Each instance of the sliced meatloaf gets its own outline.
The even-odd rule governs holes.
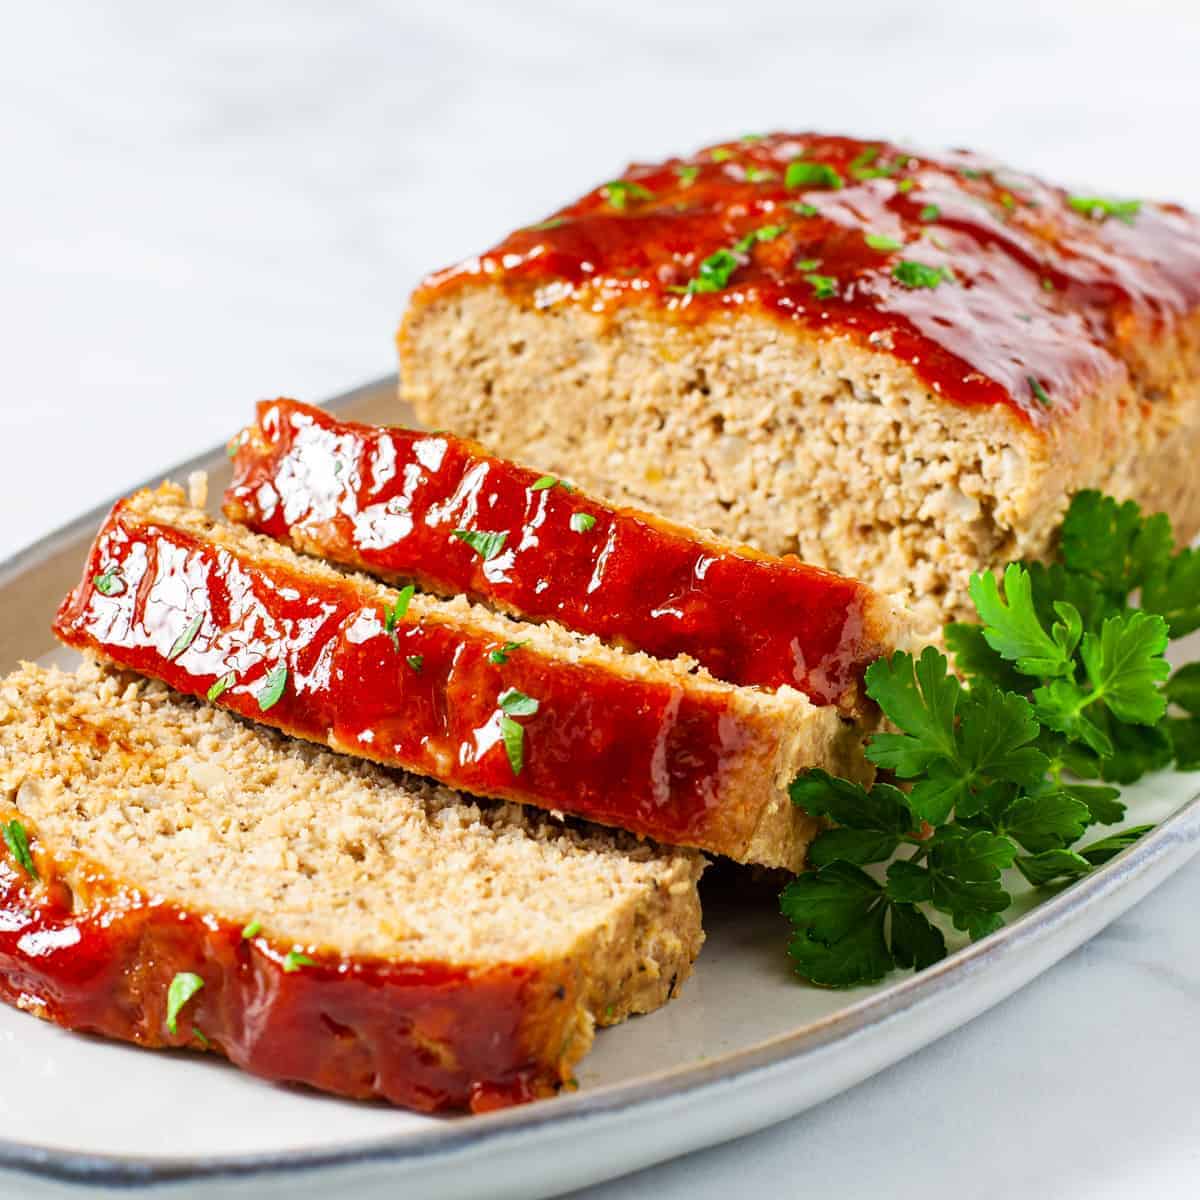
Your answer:
[[[764,687],[794,686],[814,701],[855,713],[867,707],[862,681],[865,667],[907,638],[906,622],[883,596],[854,581],[788,558],[775,558],[634,510],[616,508],[578,491],[569,482],[491,456],[474,443],[448,435],[340,421],[318,409],[284,399],[260,403],[256,422],[234,440],[234,478],[223,499],[226,516],[320,558],[449,597],[463,593],[519,618],[548,621],[662,658],[689,655],[719,679]],[[480,536],[489,539],[487,557],[476,550]]]
[[[524,802],[614,825],[667,843],[695,846],[749,862],[799,869],[817,824],[790,803],[786,788],[798,770],[811,765],[860,780],[871,775],[861,746],[865,726],[787,686],[771,692],[722,683],[684,659],[665,661],[622,651],[552,624],[524,624],[466,602],[395,591],[362,576],[350,576],[237,526],[223,525],[188,506],[179,488],[168,485],[118,503],[96,538],[80,583],[59,609],[54,628],[61,640],[294,735],[430,777],[478,795]]]
[[[282,737],[150,683],[90,664],[75,675],[25,665],[0,685],[0,999],[58,1024],[147,1046],[212,1050],[256,1075],[423,1110],[498,1107],[553,1092],[590,1047],[594,1027],[664,1004],[686,979],[703,939],[696,885],[703,861],[691,852],[659,850],[620,834],[566,826],[530,809],[487,803]]]
[[[1184,538],[1200,528],[1200,475],[1192,467],[1200,424],[1200,221],[1175,205],[1063,190],[973,153],[939,153],[842,137],[782,133],[717,145],[689,157],[638,166],[475,258],[429,277],[415,294],[400,332],[402,391],[423,422],[468,436],[619,499],[754,545],[858,576],[884,591],[906,590],[929,623],[964,612],[969,572],[1019,557],[1045,555],[1071,493],[1091,486],[1169,513]]]

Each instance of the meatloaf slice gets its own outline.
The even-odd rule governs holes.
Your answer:
[[[1069,192],[966,151],[941,154],[842,137],[782,133],[714,146],[690,157],[637,167],[486,253],[429,277],[415,293],[399,335],[402,391],[424,423],[453,430],[631,504],[864,579],[883,591],[905,590],[928,624],[966,611],[968,574],[1018,557],[1045,555],[1071,494],[1091,486],[1169,513],[1184,538],[1200,528],[1200,475],[1192,467],[1200,421],[1200,221],[1177,206]]]
[[[548,621],[662,658],[688,655],[721,680],[764,687],[794,686],[814,701],[855,713],[868,706],[862,683],[865,667],[907,638],[905,621],[885,598],[853,580],[788,559],[771,557],[642,512],[614,507],[576,490],[569,482],[493,457],[474,443],[448,435],[340,421],[318,409],[284,399],[260,403],[256,422],[234,440],[234,478],[224,497],[227,517],[339,565],[359,568],[395,584],[413,581],[424,590],[447,596],[465,594],[519,618]],[[467,526],[496,540],[496,552],[484,559],[469,542]]]
[[[703,939],[696,886],[703,860],[692,852],[659,850],[622,835],[558,823],[533,810],[488,803],[288,739],[147,682],[88,664],[76,675],[26,665],[0,684],[0,999],[58,1024],[147,1046],[213,1050],[256,1075],[423,1110],[496,1107],[552,1093],[590,1047],[594,1027],[663,1005],[686,979]]]
[[[789,802],[787,787],[797,770],[812,765],[859,780],[871,775],[861,746],[864,726],[786,686],[773,692],[724,684],[684,659],[665,661],[612,648],[549,623],[524,624],[475,606],[394,591],[362,576],[349,576],[240,527],[220,524],[187,505],[180,489],[168,485],[118,503],[96,538],[79,585],[60,607],[54,630],[63,641],[297,736],[430,777],[478,795],[520,801],[614,825],[664,842],[695,846],[749,862],[799,869],[817,824]]]

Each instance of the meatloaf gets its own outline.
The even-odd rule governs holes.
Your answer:
[[[365,577],[348,575],[238,526],[219,524],[187,504],[180,489],[168,484],[118,503],[95,540],[78,587],[63,601],[54,624],[59,639],[286,732],[432,778],[474,794],[529,803],[599,821],[668,843],[693,846],[761,865],[799,869],[818,824],[790,803],[787,788],[796,771],[811,765],[860,780],[871,776],[861,743],[865,726],[787,686],[774,691],[730,686],[683,659],[666,661],[616,649],[553,624],[523,624],[474,605],[389,589]]]
[[[77,676],[25,665],[0,686],[0,999],[60,1025],[148,1046],[214,1051],[256,1075],[354,1097],[376,1097],[421,1110],[494,1108],[553,1092],[592,1043],[593,1028],[663,1004],[685,980],[703,939],[696,885],[703,861],[692,852],[662,851],[623,835],[566,826],[532,810],[483,802],[283,737],[149,683],[87,664]]]
[[[968,574],[1022,556],[1045,556],[1071,494],[1090,486],[1168,513],[1185,539],[1200,528],[1200,475],[1193,466],[1200,415],[1200,220],[1173,204],[1058,188],[972,152],[942,153],[836,136],[780,133],[719,144],[688,157],[637,166],[483,253],[429,277],[415,293],[399,334],[402,393],[427,425],[444,427],[612,496],[748,543],[857,576],[885,591],[906,590],[930,624],[966,611]]]
[[[578,491],[567,481],[493,457],[476,444],[453,436],[340,421],[320,410],[284,398],[259,404],[256,422],[233,440],[234,478],[224,497],[225,516],[331,562],[364,570],[393,584],[413,583],[445,597],[463,593],[519,618],[548,621],[665,659],[687,654],[717,677],[734,683],[767,687],[794,686],[814,701],[855,713],[867,706],[862,680],[865,667],[906,639],[906,623],[885,598],[853,580],[788,559],[768,556],[637,511],[615,508]],[[480,537],[488,539],[486,556],[477,552]]]

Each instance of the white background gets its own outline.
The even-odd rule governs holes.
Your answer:
[[[423,272],[474,251],[620,170],[627,163],[770,127],[813,128],[981,148],[1028,169],[1119,193],[1200,203],[1200,7],[1186,0],[855,3],[747,0],[727,6],[610,0],[471,4],[98,3],[6,5],[0,80],[0,310],[4,373],[0,389],[0,557],[145,476],[230,435],[262,395],[317,399],[393,369],[391,336],[409,290]],[[1193,929],[1200,903],[1200,869],[1192,869],[1026,992],[939,1045],[804,1117],[735,1144],[590,1192],[589,1197],[792,1195],[919,1197],[1193,1197],[1200,1193],[1200,958]]]

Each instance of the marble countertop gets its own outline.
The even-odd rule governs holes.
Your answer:
[[[6,65],[0,80],[5,185],[0,191],[0,317],[7,332],[0,418],[0,557],[170,462],[224,439],[262,395],[318,399],[393,369],[391,335],[408,291],[423,271],[475,250],[636,159],[768,127],[813,127],[976,147],[1060,179],[1200,205],[1200,161],[1191,145],[1200,114],[1200,11],[1188,0],[1069,0],[972,5],[935,0],[816,6],[749,0],[733,5],[578,1],[426,4],[211,3],[196,7],[99,1],[22,6],[6,19]],[[1200,944],[1191,927],[1200,902],[1198,863],[1031,987],[942,1042],[806,1115],[749,1138],[586,1192],[588,1199],[749,1194],[916,1197],[1194,1197],[1200,1172],[1200,1108],[1193,1099],[1200,1048]]]

